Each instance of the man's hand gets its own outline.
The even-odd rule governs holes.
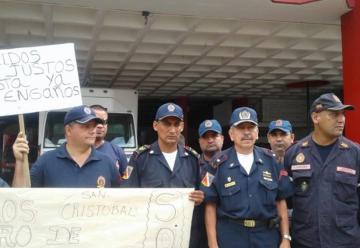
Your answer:
[[[189,196],[189,200],[193,201],[195,202],[195,206],[197,206],[201,204],[203,202],[204,198],[204,192],[199,190],[195,190],[191,192],[190,192]]]
[[[24,159],[24,154],[28,154],[29,153],[29,149],[28,142],[25,136],[22,132],[19,132],[19,133],[13,145],[13,150],[14,156],[17,161],[23,161]]]

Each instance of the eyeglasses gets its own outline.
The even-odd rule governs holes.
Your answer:
[[[102,122],[100,124],[104,125],[104,126],[108,124],[108,120],[102,119]]]

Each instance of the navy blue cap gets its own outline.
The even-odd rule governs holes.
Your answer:
[[[95,111],[93,110],[89,107],[85,105],[80,105],[82,106],[78,106],[71,109],[67,112],[64,118],[64,125],[66,125],[72,122],[76,122],[80,124],[84,124],[92,120],[94,120],[98,123],[103,123],[103,120],[97,117],[96,116]]]
[[[214,119],[210,120],[206,120],[202,122],[199,126],[198,132],[200,137],[204,135],[206,132],[211,131],[215,132],[219,134],[222,134],[222,128],[218,121]]]
[[[313,103],[311,107],[311,113],[314,112],[320,112],[324,110],[330,110],[334,111],[343,110],[352,110],[355,108],[351,105],[344,105],[341,101],[335,94],[331,93],[326,93],[317,98]]]
[[[161,120],[167,117],[175,117],[181,120],[183,120],[184,114],[183,116],[183,111],[181,107],[174,103],[165,103],[159,107],[156,113],[155,120]]]
[[[275,130],[280,130],[286,133],[292,133],[292,126],[290,122],[286,120],[284,120],[278,119],[280,120],[272,121],[271,122],[270,121],[268,129],[269,127],[268,133],[270,133],[274,131]]]
[[[236,109],[232,113],[230,121],[230,126],[236,126],[240,124],[241,123],[248,122],[258,125],[257,113],[256,112],[254,109],[247,107],[240,107]]]

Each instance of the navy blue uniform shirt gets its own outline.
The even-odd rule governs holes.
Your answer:
[[[198,188],[200,178],[198,160],[197,156],[182,146],[178,145],[177,150],[177,155],[174,167],[172,172],[169,166],[159,147],[158,143],[155,142],[149,146],[144,146],[134,153],[130,159],[128,169],[129,173],[123,182],[124,187],[145,187],[180,188]]]
[[[285,183],[285,176],[279,178],[281,167],[275,160],[273,154],[269,151],[256,146],[254,148],[254,160],[249,176],[238,160],[236,151],[234,147],[225,150],[215,159],[218,163],[218,167],[216,172],[208,187],[203,182],[201,188],[205,193],[205,202],[217,202],[217,217],[227,217],[231,219],[248,219],[267,220],[277,215],[276,201],[287,197],[291,195],[292,189],[288,183]]]
[[[126,169],[127,163],[127,159],[125,154],[121,147],[118,146],[107,141],[103,141],[105,142],[98,147],[97,146],[96,150],[104,153],[109,156],[113,163],[118,169],[121,175],[124,171]]]
[[[93,148],[89,157],[83,166],[79,167],[75,161],[69,155],[65,147],[66,143],[57,148],[57,149],[47,152],[38,158],[38,159],[33,165],[30,172],[32,187],[82,187],[86,188],[99,187],[117,187],[119,184],[120,174],[108,156],[102,153],[97,151]]]
[[[359,205],[359,181],[360,159],[360,150],[359,146],[342,136],[338,138],[327,158],[324,163],[315,144],[310,135],[288,149],[285,156],[284,164],[289,173],[292,177],[295,185],[295,193],[293,197],[293,213],[292,220],[293,238],[298,246],[322,248],[360,248]]]

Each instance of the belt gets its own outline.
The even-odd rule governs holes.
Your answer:
[[[280,220],[279,216],[265,220],[246,219],[235,219],[229,218],[230,221],[234,222],[243,226],[243,227],[252,228],[263,226],[266,226],[270,228],[277,227],[278,227]]]

